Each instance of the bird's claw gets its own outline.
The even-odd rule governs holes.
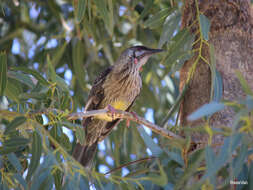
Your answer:
[[[113,120],[116,115],[116,111],[114,107],[109,104],[106,109],[107,109],[110,113]]]
[[[137,120],[138,120],[138,116],[135,112],[131,111],[130,114]],[[128,119],[127,118],[126,123],[127,128],[129,128],[130,124],[130,120]]]
[[[138,115],[134,112],[132,111],[130,112],[133,117],[137,120],[138,120]]]

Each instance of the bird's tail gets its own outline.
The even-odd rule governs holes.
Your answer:
[[[97,147],[97,141],[91,145],[86,145],[84,146],[79,143],[77,144],[76,145],[73,152],[73,157],[85,167],[86,167],[90,168],[92,165],[92,161],[96,153]]]

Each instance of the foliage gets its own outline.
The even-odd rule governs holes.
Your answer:
[[[188,136],[196,130],[209,135],[220,134],[227,137],[217,156],[211,148],[211,144],[189,155],[185,154],[190,146],[189,138],[182,142],[175,139],[165,139],[132,123],[130,128],[126,128],[123,121],[100,146],[96,156],[94,170],[88,171],[71,157],[72,150],[77,141],[82,142],[85,137],[80,121],[71,122],[66,119],[68,114],[82,110],[94,79],[101,70],[114,63],[122,50],[134,44],[143,44],[150,47],[163,47],[167,52],[152,58],[142,71],[143,85],[142,92],[133,109],[137,113],[165,127],[175,125],[179,105],[182,98],[179,94],[178,85],[178,71],[185,60],[189,59],[192,54],[193,37],[187,29],[179,31],[182,1],[145,0],[141,1],[100,1],[96,0],[34,1],[11,1],[5,0],[0,2],[0,93],[1,97],[0,112],[0,189],[89,189],[90,185],[98,189],[204,189],[229,188],[229,181],[234,179],[248,181],[250,190],[253,182],[252,147],[252,118],[253,102],[252,93],[241,74],[236,73],[248,95],[246,99],[235,102],[216,102],[220,109],[230,106],[237,112],[232,128],[222,126],[214,129],[207,125],[195,128],[179,127],[170,127],[176,134],[183,130]],[[210,24],[205,16],[199,13],[196,22],[199,26],[200,34],[198,40],[206,46]],[[221,84],[219,74],[215,69],[215,64],[210,63],[213,76],[213,100],[220,101]],[[191,119],[208,116],[218,110],[212,101],[191,115]],[[194,67],[196,67],[199,59],[203,59],[200,48],[196,51],[200,51]],[[201,176],[197,183],[193,183],[193,176]],[[119,168],[107,174],[103,174],[117,167]],[[213,54],[210,46],[211,63]],[[222,183],[217,183],[218,179],[222,178]],[[204,160],[207,167],[202,166]]]

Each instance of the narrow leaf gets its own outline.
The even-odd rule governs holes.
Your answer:
[[[11,138],[5,141],[4,141],[3,145],[4,143],[4,147],[12,148],[13,146],[13,148],[27,145],[30,141],[30,140],[23,137],[13,137],[15,138]]]
[[[17,157],[14,153],[11,153],[7,155],[8,159],[10,162],[15,168],[18,172],[21,172],[22,168],[22,167],[18,158]]]
[[[144,9],[143,9],[139,18],[139,21],[146,17],[149,12],[149,10],[153,7],[154,1],[152,0],[147,0],[147,2],[145,4]]]
[[[28,186],[26,182],[22,176],[21,174],[17,173],[12,176],[20,183],[18,184],[21,184],[24,188],[25,190],[28,189]]]
[[[79,24],[82,20],[84,16],[86,8],[86,0],[78,0],[77,9],[77,14],[76,19]]]
[[[19,98],[18,98],[19,96],[22,92],[22,87],[21,87],[19,82],[15,80],[9,78],[8,81],[5,91],[5,96],[6,96],[10,99],[16,102],[20,102]]]
[[[47,59],[48,69],[48,78],[49,78],[54,82],[56,82],[56,73],[52,63],[50,59],[49,55],[47,55]]]
[[[237,78],[238,78],[243,89],[246,94],[253,96],[253,93],[247,82],[240,71],[237,70],[236,73]]]
[[[199,15],[200,23],[200,30],[202,35],[206,41],[209,39],[208,35],[210,28],[210,22],[209,20],[205,15],[201,14]]]
[[[83,67],[83,62],[85,54],[84,53],[84,49],[85,47],[82,41],[76,38],[74,39],[73,40],[73,46],[72,51],[73,55],[72,58],[74,70],[75,74],[79,84],[82,88],[84,91],[87,88],[85,84],[86,84],[85,79],[84,81],[85,73]]]
[[[36,78],[41,84],[48,86],[49,84],[47,80],[36,71],[28,68],[26,67],[12,67],[14,68],[10,68],[16,71],[18,71],[18,70],[28,74],[30,74]]]
[[[173,36],[176,30],[177,32],[179,28],[179,23],[181,19],[181,15],[180,12],[176,11],[174,10],[176,9],[172,9],[168,12],[169,14],[169,15],[166,19],[164,23],[161,36],[159,42],[158,47],[160,48],[167,42],[171,39],[172,39]]]
[[[79,143],[83,145],[83,144],[85,141],[85,132],[83,128],[84,127],[77,127],[75,128],[76,130],[76,134],[75,132],[76,136],[76,137]]]
[[[32,145],[32,149],[31,153],[32,155],[31,162],[29,166],[27,177],[27,178],[29,181],[31,177],[38,166],[39,164],[42,151],[42,143],[40,135],[39,135],[35,130],[33,134]]]
[[[31,77],[26,74],[18,72],[13,71],[9,71],[8,73],[8,77],[15,79],[31,88],[34,88],[35,86],[34,82],[32,81]]]
[[[138,129],[138,130],[140,133],[147,147],[151,150],[152,154],[152,155],[157,156],[159,156],[163,151],[153,140],[145,131],[143,127],[139,126]]]
[[[164,9],[163,9],[154,15],[144,22],[144,26],[147,27],[151,28],[151,29],[155,28],[161,24],[164,20],[170,13],[168,8]]]
[[[233,172],[233,176],[237,177],[240,172],[242,168],[244,163],[245,163],[245,160],[247,156],[248,150],[247,146],[244,143],[241,147],[240,152],[239,152],[237,157],[235,158],[234,162],[233,166],[234,165],[233,170],[234,174]]]
[[[56,67],[59,62],[61,59],[65,51],[67,44],[66,40],[63,45],[57,48],[57,49],[54,56],[53,57],[51,62],[54,67]]]
[[[114,19],[111,15],[113,15],[113,10],[111,10],[109,11],[107,7],[108,5],[107,3],[111,4],[111,0],[107,1],[94,0],[93,2],[94,2],[97,8],[99,13],[105,24],[105,26],[108,32],[111,36],[113,35],[113,31]],[[108,6],[110,7],[113,5],[109,6],[111,5]]]
[[[0,95],[1,97],[4,93],[7,83],[7,57],[5,53],[0,53]]]
[[[26,122],[26,117],[20,116],[21,117],[17,117],[10,122],[6,127],[4,134],[6,135],[11,132],[13,131],[19,126]]]
[[[199,108],[199,109],[194,112],[189,116],[188,117],[189,120],[196,120],[201,118],[205,116],[209,116],[219,111],[224,109],[225,107],[226,106],[222,103],[214,102],[214,101],[207,104],[205,104]]]

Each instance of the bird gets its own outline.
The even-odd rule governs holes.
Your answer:
[[[164,51],[161,49],[154,49],[143,46],[133,46],[123,51],[117,60],[115,64],[105,69],[95,80],[89,93],[87,102],[84,110],[86,111],[110,108],[110,110],[117,109],[125,111],[129,111],[131,107],[140,93],[142,86],[142,80],[140,74],[141,69],[152,55]],[[105,139],[112,130],[120,122],[120,118],[114,118],[113,115],[103,114],[102,115],[85,118],[82,123],[85,133],[85,142],[81,143],[79,142],[75,145],[72,156],[86,168],[92,168],[92,161],[96,153],[98,143]]]

